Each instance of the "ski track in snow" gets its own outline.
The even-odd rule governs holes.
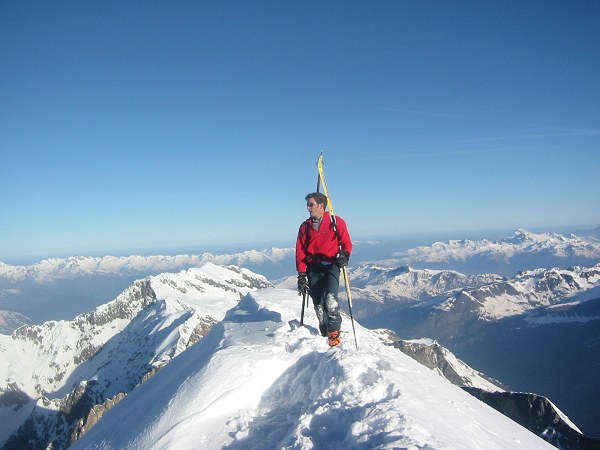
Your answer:
[[[382,448],[431,449],[546,449],[554,447],[397,350],[382,343],[374,333],[356,324],[359,350],[355,349],[350,320],[346,317],[342,328],[344,341],[341,347],[330,349],[315,327],[317,319],[311,309],[305,317],[306,326],[300,327],[298,320],[300,301],[296,292],[279,289],[266,289],[246,295],[206,337],[180,355],[116,406],[72,448],[77,449],[295,449],[369,449]]]

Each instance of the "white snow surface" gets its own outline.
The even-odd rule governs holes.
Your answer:
[[[392,347],[384,345],[377,334],[356,324],[357,350],[354,343],[348,317],[343,324],[343,345],[330,349],[315,327],[317,319],[311,309],[305,316],[305,327],[299,326],[300,299],[294,290],[264,289],[249,293],[216,324],[208,335],[179,355],[148,381],[137,388],[105,415],[100,422],[71,448],[76,449],[307,449],[379,449],[390,448],[425,449],[553,449],[551,445]]]

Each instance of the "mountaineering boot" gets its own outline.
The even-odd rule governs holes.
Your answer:
[[[341,344],[340,333],[339,331],[333,331],[335,332],[331,332],[328,334],[328,338],[329,346],[334,347],[332,346],[337,346]]]

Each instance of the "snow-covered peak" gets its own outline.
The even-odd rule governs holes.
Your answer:
[[[581,253],[582,255],[589,255],[589,249],[594,254],[594,246],[590,247],[585,246],[588,242],[572,234],[568,237],[557,233],[537,233],[530,232],[524,229],[516,229],[512,237],[505,238],[504,242],[512,243],[519,247],[544,248],[553,246],[560,250],[572,246],[574,253]]]
[[[501,281],[502,277],[493,274],[465,275],[455,271],[445,270],[414,269],[406,265],[396,268],[386,268],[371,264],[364,264],[351,271],[352,287],[352,295],[355,300],[355,312],[359,318],[367,315],[371,315],[382,308],[386,304],[401,302],[410,303],[423,302],[454,290],[481,286],[489,283]]]
[[[217,321],[222,319],[225,313],[239,301],[240,297],[255,289],[272,286],[264,277],[234,266],[223,267],[208,263],[202,267],[176,273],[167,273],[137,281],[114,300],[78,316],[72,321],[50,321],[41,325],[25,326],[18,329],[10,336],[0,335],[0,358],[8,362],[0,366],[0,379],[16,381],[21,390],[35,397],[61,388],[78,363],[92,357],[110,341],[123,332],[147,308],[158,300],[163,301],[164,314],[168,315],[176,311],[194,313],[207,320]],[[29,359],[18,357],[24,353],[40,363],[32,366]],[[164,356],[157,356],[157,361],[165,360]],[[53,367],[54,371],[48,371],[46,367]]]
[[[204,314],[220,319],[225,312],[242,296],[253,290],[271,286],[270,282],[263,276],[236,266],[221,266],[211,263],[207,263],[200,268],[194,268],[178,273],[164,273],[156,276],[148,277],[158,298],[168,299],[174,298],[194,308]]]
[[[506,242],[510,242],[521,243],[528,241],[533,242],[543,240],[545,240],[544,237],[548,237],[548,234],[535,234],[524,229],[520,228],[515,230],[513,236],[505,239]]]
[[[355,324],[359,349],[355,349],[348,319],[343,324],[344,345],[331,350],[314,326],[299,327],[298,319],[298,297],[296,292],[272,289],[257,291],[245,296],[207,336],[175,359],[106,414],[103,419],[74,445],[74,449],[242,448],[247,449],[282,448],[410,448],[531,449],[552,449],[550,445],[394,348],[384,345],[376,334]]]
[[[600,294],[600,263],[593,267],[575,267],[567,269],[538,269],[531,271],[522,271],[514,278],[510,280],[503,280],[477,287],[462,290],[450,296],[438,306],[443,310],[450,310],[454,308],[462,308],[467,304],[474,305],[478,311],[478,316],[485,320],[497,320],[535,310],[539,308],[560,304],[580,302],[595,298]]]

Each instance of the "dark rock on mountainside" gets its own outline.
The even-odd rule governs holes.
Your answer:
[[[593,438],[584,435],[570,425],[565,418],[547,398],[539,395],[528,393],[502,392],[488,392],[472,387],[463,387],[464,390],[531,431],[562,450],[577,450],[600,449],[600,438]]]

